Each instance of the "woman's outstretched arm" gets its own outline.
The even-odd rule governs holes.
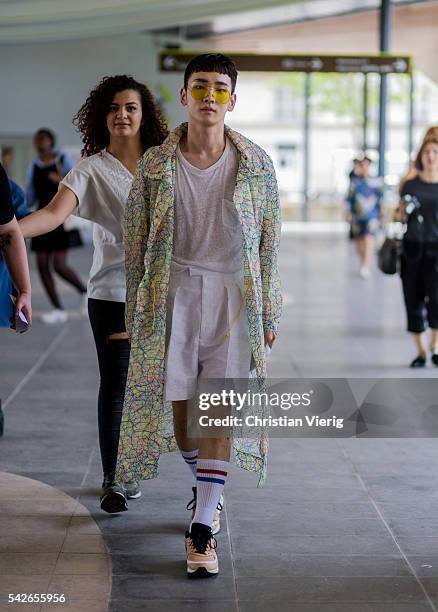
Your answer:
[[[25,238],[29,238],[50,232],[55,229],[64,222],[67,218],[74,210],[78,204],[77,196],[67,186],[61,185],[59,190],[50,203],[40,210],[26,217],[19,222],[20,228]]]

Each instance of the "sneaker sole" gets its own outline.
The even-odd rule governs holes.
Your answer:
[[[197,568],[196,570],[187,567],[187,575],[189,579],[199,579],[212,578],[217,577],[219,572],[218,567],[211,571],[204,567]]]
[[[142,493],[140,490],[139,492],[133,495],[131,495],[127,494],[127,498],[130,499],[137,499],[141,497]]]
[[[119,493],[112,493],[114,494],[109,494],[102,498],[100,505],[101,509],[108,513],[117,513],[129,510],[128,509],[127,501],[123,495]]]

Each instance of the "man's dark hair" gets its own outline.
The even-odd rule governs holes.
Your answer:
[[[184,88],[187,89],[189,79],[192,74],[198,72],[216,72],[220,74],[224,74],[229,76],[231,80],[231,90],[233,94],[236,86],[238,73],[235,64],[231,58],[219,53],[215,54],[211,53],[197,56],[190,61],[185,69],[184,78]]]

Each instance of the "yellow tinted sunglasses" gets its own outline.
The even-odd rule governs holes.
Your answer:
[[[208,97],[210,90],[213,89],[213,96],[215,101],[219,104],[226,104],[230,101],[231,97],[231,93],[228,89],[220,88],[215,88],[210,86],[202,85],[194,85],[191,89],[191,95],[194,100],[201,101]]]

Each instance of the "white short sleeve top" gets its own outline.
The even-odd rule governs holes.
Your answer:
[[[242,233],[238,215],[233,199],[238,168],[238,156],[236,150],[227,137],[225,149],[221,157],[211,166],[206,169],[200,169],[190,164],[178,147],[176,162],[176,185],[174,239],[172,259],[178,264],[198,267],[215,272],[226,273],[234,273],[242,270],[243,264]]]
[[[94,245],[93,261],[88,282],[88,294],[89,298],[120,302],[125,302],[126,296],[125,260],[123,240],[124,220],[125,209],[133,177],[129,170],[113,155],[104,151],[83,159],[62,179],[61,183],[71,190],[78,199],[78,206],[73,213],[94,223],[93,239]]]

